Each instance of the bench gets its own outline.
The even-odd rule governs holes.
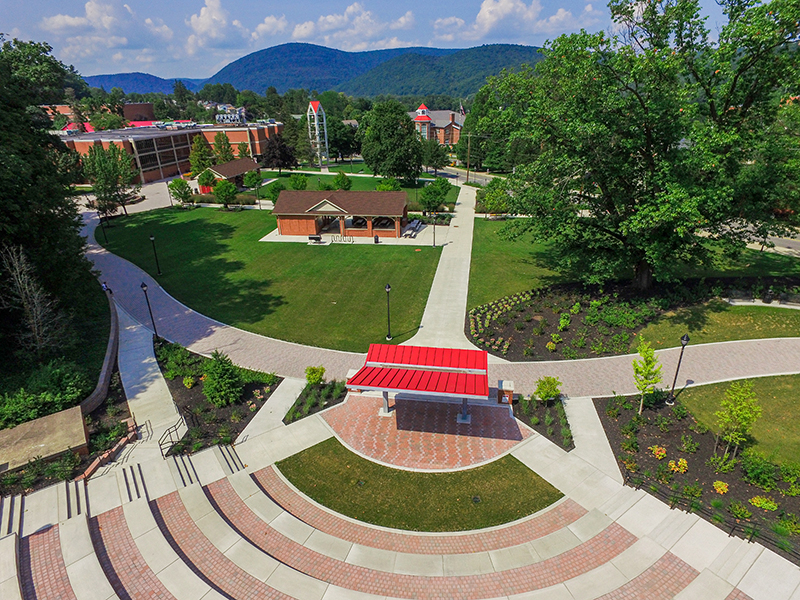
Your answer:
[[[322,242],[322,236],[318,234],[313,234],[308,236],[308,238],[309,242],[320,243]]]

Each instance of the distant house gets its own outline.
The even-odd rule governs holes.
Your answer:
[[[277,219],[279,234],[303,236],[320,234],[325,230],[330,233],[356,237],[401,237],[403,228],[407,225],[407,197],[405,192],[355,191],[299,191],[283,190],[278,197],[273,212]]]
[[[430,111],[423,103],[416,111],[408,113],[414,122],[416,130],[422,139],[436,139],[441,145],[454,145],[459,141],[464,119],[464,115],[454,111]]]
[[[207,170],[211,172],[217,181],[228,180],[239,188],[243,187],[243,178],[245,174],[251,171],[257,171],[261,168],[256,161],[249,157],[234,160],[230,162],[209,167]],[[211,193],[213,188],[206,186],[200,186],[200,192],[204,194]]]

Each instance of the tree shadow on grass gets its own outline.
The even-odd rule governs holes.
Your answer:
[[[680,308],[676,310],[672,314],[660,316],[652,321],[653,324],[667,323],[676,326],[680,325],[689,332],[699,331],[705,328],[709,323],[709,318],[712,314],[725,312],[730,309],[730,305],[725,302],[718,300],[712,300],[703,304]]]

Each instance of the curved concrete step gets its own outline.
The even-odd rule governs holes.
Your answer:
[[[7,600],[23,600],[22,591],[19,573],[19,558],[18,537],[16,533],[0,538],[0,598]]]
[[[27,600],[42,598],[57,598],[61,600],[77,600],[68,575],[62,554],[58,525],[52,525],[19,540],[19,575],[23,596]]]

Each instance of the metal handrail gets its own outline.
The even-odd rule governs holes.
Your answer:
[[[176,443],[180,441],[181,437],[177,435],[179,430],[182,425],[185,425],[185,418],[176,404],[176,409],[180,416],[178,421],[173,425],[166,429],[159,439],[158,443],[162,458],[166,458],[166,454]],[[177,439],[173,439],[173,435],[175,435]]]

